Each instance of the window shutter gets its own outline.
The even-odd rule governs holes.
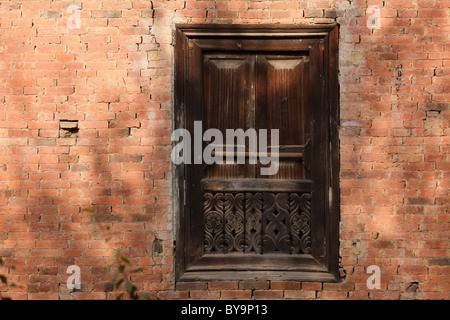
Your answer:
[[[223,162],[186,164],[175,167],[175,186],[185,187],[186,198],[181,197],[177,212],[178,229],[177,233],[176,276],[179,281],[235,279],[254,277],[259,279],[277,277],[300,280],[335,281],[338,274],[337,262],[338,197],[330,198],[330,192],[338,193],[338,163],[333,155],[338,151],[338,143],[335,122],[337,111],[337,69],[335,56],[337,52],[337,26],[308,27],[278,26],[231,26],[179,25],[177,29],[176,49],[175,110],[176,128],[185,128],[192,133],[197,133],[193,122],[202,121],[202,134],[210,129],[218,129],[222,134],[222,141],[203,142],[202,149],[211,148],[213,156],[223,156]],[[279,129],[279,157],[276,174],[264,175],[262,170],[271,165],[253,161],[256,150],[250,148],[256,140],[259,152],[261,131],[266,129],[268,153],[276,142],[271,140],[271,131]],[[229,141],[226,134],[229,129],[243,131],[247,136],[244,141]],[[235,156],[232,161],[226,157],[243,151],[245,162],[240,164]]]

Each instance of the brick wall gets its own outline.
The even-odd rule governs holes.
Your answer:
[[[131,281],[152,299],[198,298],[287,299],[449,299],[450,268],[449,264],[450,112],[450,1],[424,0],[346,1],[99,1],[0,1],[0,254],[6,265],[0,269],[16,287],[0,286],[0,294],[15,299],[113,299],[118,295],[109,284],[119,264],[116,254],[127,257],[134,268],[144,268],[131,276]],[[335,21],[340,24],[341,188],[340,260],[342,281],[334,284],[324,283],[265,281],[218,282],[175,285],[173,279],[174,218],[171,211],[170,169],[173,53],[172,32],[174,23],[326,23]],[[81,268],[81,290],[70,292],[66,284],[70,264]],[[367,288],[367,267],[378,265],[381,272],[381,289]],[[376,10],[367,10],[369,6],[378,6],[381,20],[373,20]]]

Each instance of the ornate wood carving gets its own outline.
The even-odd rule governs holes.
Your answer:
[[[227,245],[226,249],[229,253],[235,251],[240,252],[244,251],[244,211],[243,207],[244,199],[244,193],[238,193],[234,195],[230,193],[224,194],[223,208],[225,219],[225,237]]]
[[[311,196],[309,193],[305,193],[300,196],[297,194],[293,193],[289,195],[290,205],[290,212],[291,232],[292,242],[291,253],[311,253],[311,228],[310,223],[311,201]]]
[[[274,252],[278,252],[289,253],[290,249],[290,225],[289,212],[288,193],[264,193],[263,218],[263,253]]]
[[[270,253],[274,252],[298,254],[311,253],[311,230],[310,226],[311,196],[308,192],[302,194],[294,193],[251,193],[204,193],[204,250],[205,254],[214,253],[230,253],[234,252],[257,253]]]
[[[262,220],[261,222],[262,214],[262,200],[263,198],[262,193],[246,193],[245,206],[245,252],[252,252],[261,253],[262,245]]]
[[[204,193],[204,214],[205,218],[204,237],[204,249],[206,253],[214,251],[221,251],[221,245],[223,237],[223,206],[222,201],[223,193],[210,194],[212,193]]]

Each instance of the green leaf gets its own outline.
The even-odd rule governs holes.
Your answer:
[[[117,273],[114,274],[112,278],[112,281],[110,282],[115,283],[117,279],[117,278],[119,275],[118,271]]]
[[[123,273],[125,269],[125,266],[123,265],[121,265],[118,267],[119,273]]]
[[[137,287],[131,283],[132,282],[127,281],[126,286],[127,291],[129,295],[132,300],[139,300],[139,297],[136,292],[137,292]]]
[[[115,300],[122,300],[123,298],[123,294],[121,294],[115,298],[117,299]]]
[[[145,268],[142,267],[131,271],[133,273],[140,272]]]
[[[131,294],[131,293],[133,289],[133,284],[129,281],[128,280],[125,284],[126,289],[129,294]]]
[[[0,275],[0,279],[2,283],[7,284],[7,280],[6,276],[2,275]]]
[[[130,265],[130,261],[125,257],[122,256],[119,258],[127,264]]]
[[[121,279],[117,281],[114,286],[115,288],[115,290],[117,290],[123,282],[124,280],[125,279]]]
[[[95,208],[86,208],[82,210],[88,212],[89,212],[93,213],[95,210]]]

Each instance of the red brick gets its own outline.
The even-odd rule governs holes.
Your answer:
[[[323,290],[326,291],[350,291],[354,290],[354,284],[352,283],[324,283],[323,286]]]
[[[240,289],[247,290],[253,290],[260,289],[265,290],[269,289],[270,285],[270,283],[269,281],[257,280],[255,281],[239,281],[238,288]]]
[[[253,297],[256,299],[282,299],[284,294],[283,295],[283,290],[257,290],[253,291]]]
[[[315,299],[316,297],[316,291],[295,290],[285,290],[284,295],[285,298],[288,299]]]
[[[349,293],[349,299],[358,300],[367,300],[369,296],[369,293],[366,291],[353,291]]]
[[[400,293],[398,292],[388,292],[384,291],[380,292],[377,292],[373,291],[375,292],[370,292],[369,295],[371,299],[382,300],[398,300],[400,297]]]
[[[270,284],[270,289],[275,290],[299,290],[301,286],[300,282],[284,281],[271,281]]]
[[[341,292],[326,291],[322,291],[318,293],[318,297],[321,299],[328,300],[337,300],[346,299],[348,298],[348,294],[347,292],[339,291]]]
[[[170,299],[168,300],[175,299],[186,299],[189,297],[189,293],[186,291],[160,291],[162,292],[158,292],[157,297],[158,295],[158,299]]]
[[[250,299],[252,296],[252,291],[250,290],[224,290],[222,291],[221,292],[221,299]]]
[[[301,289],[304,290],[314,290],[319,291],[317,290],[322,290],[322,283],[304,282],[302,282],[301,285]]]
[[[75,299],[114,299],[114,294],[104,292],[103,283],[110,281],[109,271],[92,276],[89,270],[111,264],[110,250],[125,250],[135,265],[144,265],[146,273],[133,278],[154,299],[239,299],[270,298],[301,299],[429,299],[448,299],[445,237],[448,230],[448,143],[449,58],[447,1],[392,0],[384,3],[370,2],[381,7],[382,29],[372,31],[366,27],[365,8],[353,7],[338,10],[332,2],[316,1],[314,7],[298,1],[177,1],[83,2],[81,28],[64,33],[67,3],[42,1],[6,2],[1,4],[3,45],[0,49],[0,101],[5,107],[0,116],[0,228],[9,232],[0,234],[4,249],[0,251],[14,257],[14,277],[28,292],[11,290],[7,293],[14,299],[48,299],[69,298],[69,294],[60,292],[55,282],[63,283],[67,278],[61,265],[77,264],[83,268],[85,291],[74,294]],[[172,204],[169,180],[173,99],[172,77],[172,19],[180,15],[182,23],[279,23],[298,24],[333,21],[336,15],[340,26],[340,137],[341,267],[348,274],[344,283],[320,283],[285,281],[231,281],[194,284],[173,290],[173,220],[167,215]],[[370,264],[383,265],[383,290],[367,291],[365,267]],[[59,133],[60,120],[78,120],[78,137],[62,137]],[[64,277],[32,277],[38,272],[30,266],[55,266]],[[156,233],[164,240],[164,254],[149,256],[146,251]],[[354,238],[364,242],[364,251],[357,257],[350,246]],[[358,63],[347,61],[354,49],[365,51]],[[404,292],[413,279],[421,284],[418,293]],[[55,16],[63,19],[55,25]],[[94,206],[95,212],[83,211]]]
[[[208,291],[200,290],[202,291],[197,290],[193,290],[189,292],[189,298],[196,299],[211,299],[216,300],[220,298],[220,291]]]
[[[58,294],[57,292],[53,293],[51,292],[45,293],[29,293],[28,295],[28,299],[31,300],[57,300],[58,298]]]

